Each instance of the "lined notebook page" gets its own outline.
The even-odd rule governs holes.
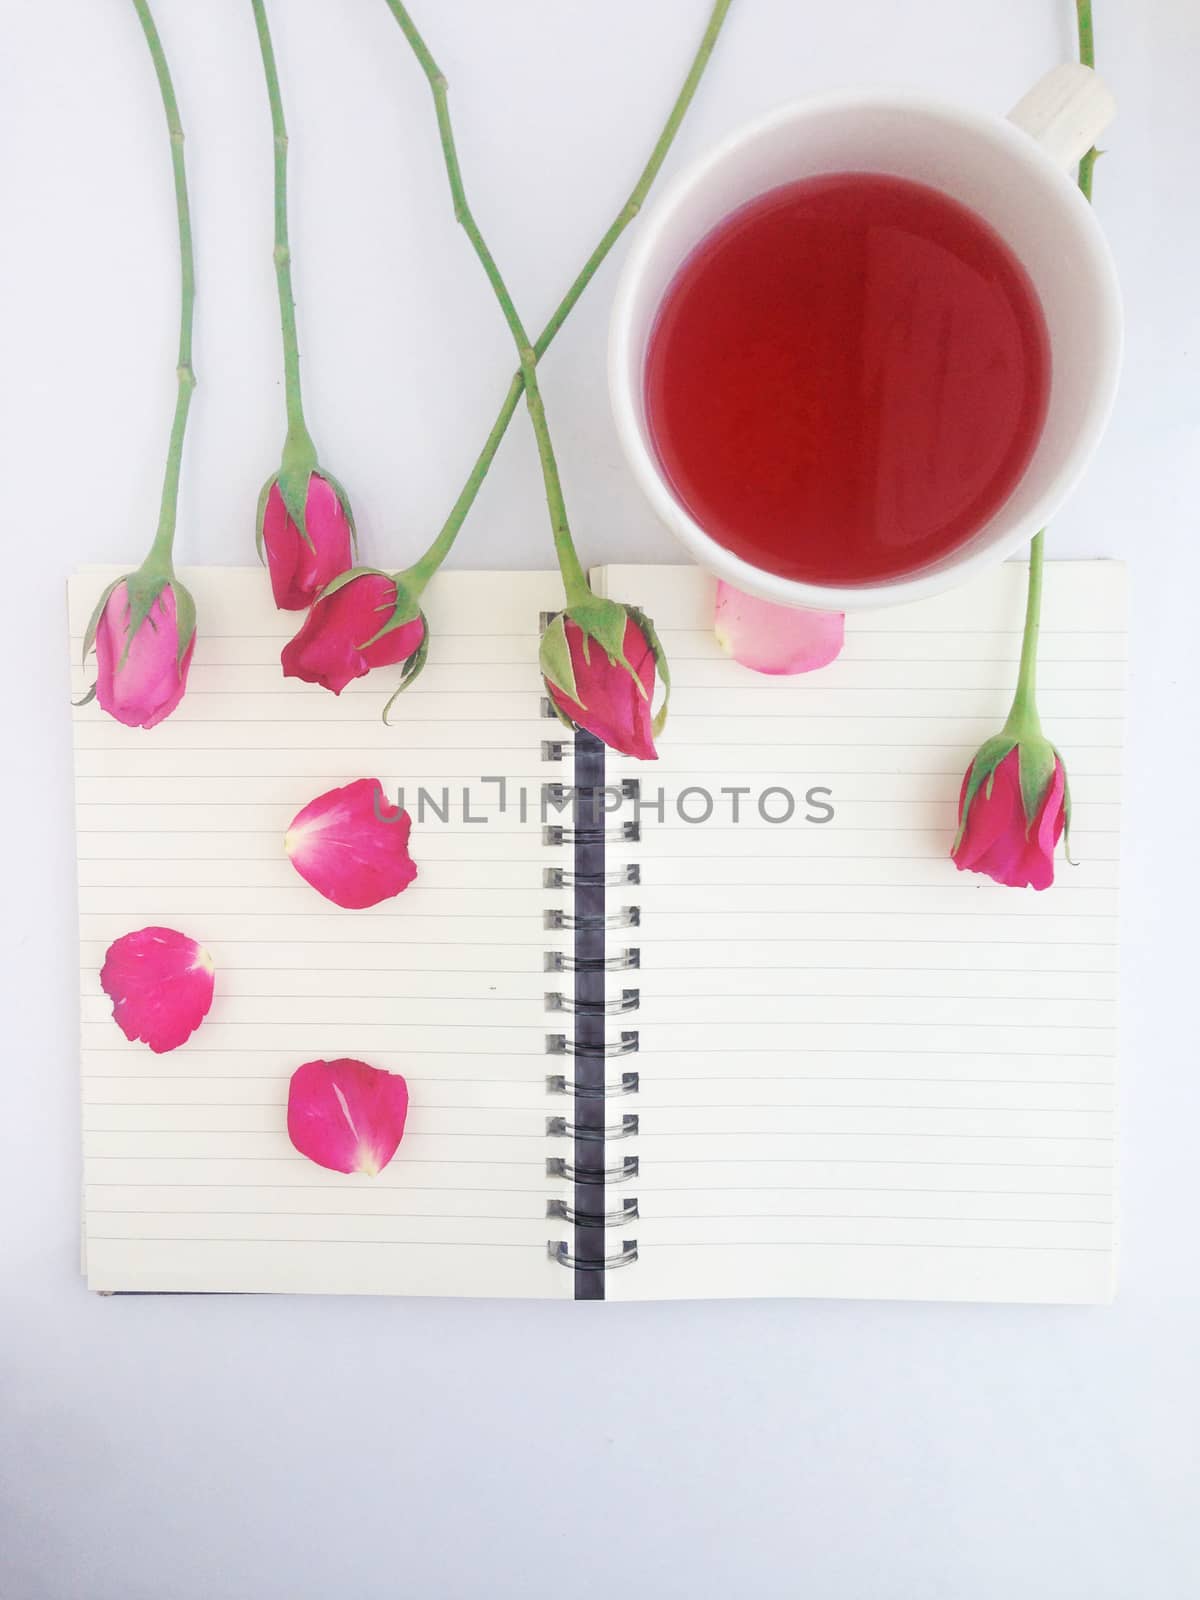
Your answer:
[[[842,658],[809,678],[764,678],[722,657],[712,637],[712,583],[694,569],[615,567],[604,572],[606,593],[642,605],[659,627],[675,680],[670,721],[656,767],[614,760],[611,773],[641,777],[644,802],[666,789],[665,821],[643,803],[641,859],[640,1094],[638,1264],[610,1277],[609,1297],[818,1295],[1096,1303],[1112,1296],[1114,1235],[1113,1170],[1118,818],[1124,641],[1124,569],[1113,563],[1060,563],[1047,568],[1039,698],[1045,727],[1066,754],[1075,803],[1074,868],[1059,860],[1056,884],[1043,894],[1000,887],[949,862],[960,779],[977,745],[1001,727],[1012,694],[1021,634],[1027,568],[1010,563],[965,589],[918,605],[851,616]],[[796,815],[787,823],[764,822],[755,798],[772,785],[796,795]],[[674,801],[688,785],[717,797],[709,822],[682,822]],[[828,788],[833,820],[808,824],[805,793]],[[736,827],[720,788],[749,786]],[[786,809],[778,792],[766,801],[772,816]],[[684,806],[698,816],[705,800],[692,793]]]
[[[173,716],[150,732],[122,728],[92,704],[75,711],[81,950],[87,1282],[96,1289],[261,1290],[571,1297],[573,1275],[547,1258],[547,1199],[569,1191],[547,1177],[543,910],[564,897],[543,887],[543,868],[561,858],[543,848],[536,805],[498,815],[498,789],[479,780],[501,774],[536,798],[548,774],[540,760],[539,611],[561,603],[557,575],[472,573],[439,576],[426,597],[435,646],[422,678],[396,702],[390,728],[379,719],[395,670],[357,681],[340,696],[281,677],[278,652],[301,618],[276,613],[261,569],[197,569],[183,574],[197,601],[200,629],[187,695]],[[330,905],[296,875],[281,839],[293,815],[318,793],[360,777],[378,777],[391,799],[403,785],[411,812],[417,789],[452,791],[450,822],[415,820],[410,845],[420,876],[399,898],[358,913]],[[375,1179],[324,1172],[293,1150],[284,1127],[288,1077],[302,1061],[349,1055],[406,1075],[412,1097],[399,1156]],[[109,942],[147,924],[168,924],[200,940],[216,960],[216,999],[207,1020],[182,1048],[160,1057],[120,1034],[97,978]],[[116,572],[93,570],[71,579],[69,597],[76,692],[91,679],[78,669],[80,641],[95,599]],[[463,786],[486,823],[463,821]]]

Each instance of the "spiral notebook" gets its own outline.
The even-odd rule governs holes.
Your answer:
[[[1113,1294],[1118,818],[1124,643],[1124,570],[1112,562],[1049,566],[1041,669],[1043,718],[1069,759],[1075,806],[1074,856],[1047,893],[1003,889],[947,861],[963,767],[1005,715],[1018,657],[1026,569],[1011,563],[947,597],[850,618],[842,658],[811,677],[765,679],[722,657],[711,635],[711,581],[689,567],[602,569],[596,585],[655,617],[673,668],[674,700],[658,763],[628,761],[550,718],[536,664],[540,626],[562,599],[553,573],[446,573],[430,589],[431,663],[382,724],[386,681],[359,680],[340,697],[280,677],[278,652],[298,620],[275,612],[261,569],[186,571],[201,623],[188,693],[177,713],[150,733],[121,728],[91,704],[75,711],[82,1029],[85,1275],[98,1291],[257,1291],[638,1300],[668,1297],[822,1296],[1101,1303]],[[409,808],[418,880],[399,897],[364,912],[340,911],[299,879],[281,849],[288,821],[315,794],[369,776]],[[398,1155],[375,1179],[317,1168],[289,1145],[284,1116],[289,1075],[304,1061],[343,1055],[405,1074],[412,1101]],[[182,1048],[161,1057],[122,1037],[97,978],[109,942],[151,922],[182,928],[211,950],[218,973],[210,1016]],[[96,595],[115,573],[90,569],[69,583],[73,662]]]

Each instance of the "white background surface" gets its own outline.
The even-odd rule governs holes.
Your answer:
[[[1197,94],[1200,16],[1192,0],[1097,0],[1098,53],[1122,107],[1095,188],[1126,286],[1130,343],[1123,389],[1102,457],[1053,530],[1054,555],[1122,555],[1134,568],[1134,629],[1124,908],[1123,1267],[1118,1305],[1105,1311],[834,1303],[675,1304],[650,1307],[88,1296],[78,1276],[77,998],[63,576],[81,561],[138,562],[153,531],[173,387],[177,251],[164,127],[148,58],[128,0],[4,0],[0,101],[0,313],[4,506],[3,1048],[0,1052],[0,1593],[8,1600],[306,1600],[333,1596],[797,1596],[812,1600],[1175,1600],[1200,1586],[1197,1448],[1199,1054],[1195,1031],[1197,589]],[[367,561],[402,566],[436,528],[491,420],[513,364],[502,323],[447,205],[426,90],[381,0],[276,0],[272,7],[292,138],[294,246],[309,417],[326,462],[352,489]],[[649,149],[708,11],[704,0],[424,0],[418,15],[449,77],[468,189],[528,321],[538,326],[620,202]],[[239,0],[157,0],[186,126],[198,256],[197,392],[186,452],[178,555],[185,561],[250,561],[254,500],[282,442],[282,402],[270,240],[270,134],[249,5]],[[1068,0],[815,4],[805,0],[738,0],[668,171],[753,114],[808,91],[860,82],[910,85],[1001,112],[1075,43]],[[611,262],[546,360],[543,380],[585,560],[673,559],[618,460],[601,375]],[[532,442],[520,415],[455,555],[460,565],[545,565],[548,549]]]

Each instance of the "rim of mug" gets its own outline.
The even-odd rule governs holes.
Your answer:
[[[732,131],[674,178],[646,214],[619,276],[610,317],[607,359],[610,404],[621,448],[638,484],[660,520],[705,569],[746,593],[799,608],[846,611],[907,603],[942,593],[1017,553],[1056,512],[1073,491],[1096,450],[1114,405],[1123,352],[1124,328],[1119,282],[1110,246],[1092,208],[1069,173],[1053,164],[1030,134],[1008,119],[913,90],[886,89],[835,90],[783,104]],[[644,350],[633,360],[633,316],[646,267],[653,258],[662,226],[694,192],[747,144],[793,122],[867,106],[946,119],[989,140],[1035,171],[1061,176],[1063,202],[1107,290],[1103,297],[1103,318],[1094,336],[1103,361],[1075,440],[1053,480],[1017,524],[975,549],[966,546],[927,568],[866,584],[824,585],[784,576],[746,562],[707,533],[675,496],[660,467],[643,424],[640,384],[644,366]]]

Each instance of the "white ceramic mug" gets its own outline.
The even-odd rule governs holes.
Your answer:
[[[1056,69],[1034,87],[1005,120],[906,94],[869,92],[832,94],[784,107],[736,133],[678,178],[644,219],[618,285],[610,327],[609,380],[616,427],[629,464],[656,512],[701,565],[746,592],[781,603],[821,610],[846,610],[911,601],[947,589],[1014,553],[1045,525],[1076,483],[1101,437],[1114,397],[1121,357],[1122,317],[1118,285],[1107,242],[1070,171],[1113,115],[1113,97],[1093,71],[1074,63]],[[646,348],[664,295],[689,253],[729,214],[770,189],[818,174],[849,171],[889,174],[925,183],[965,205],[991,225],[1025,267],[1040,301],[1050,340],[1050,392],[1044,426],[1029,465],[1003,505],[955,550],[917,571],[859,585],[828,585],[793,580],[753,566],[718,543],[683,507],[665,477],[651,440],[643,401]]]

